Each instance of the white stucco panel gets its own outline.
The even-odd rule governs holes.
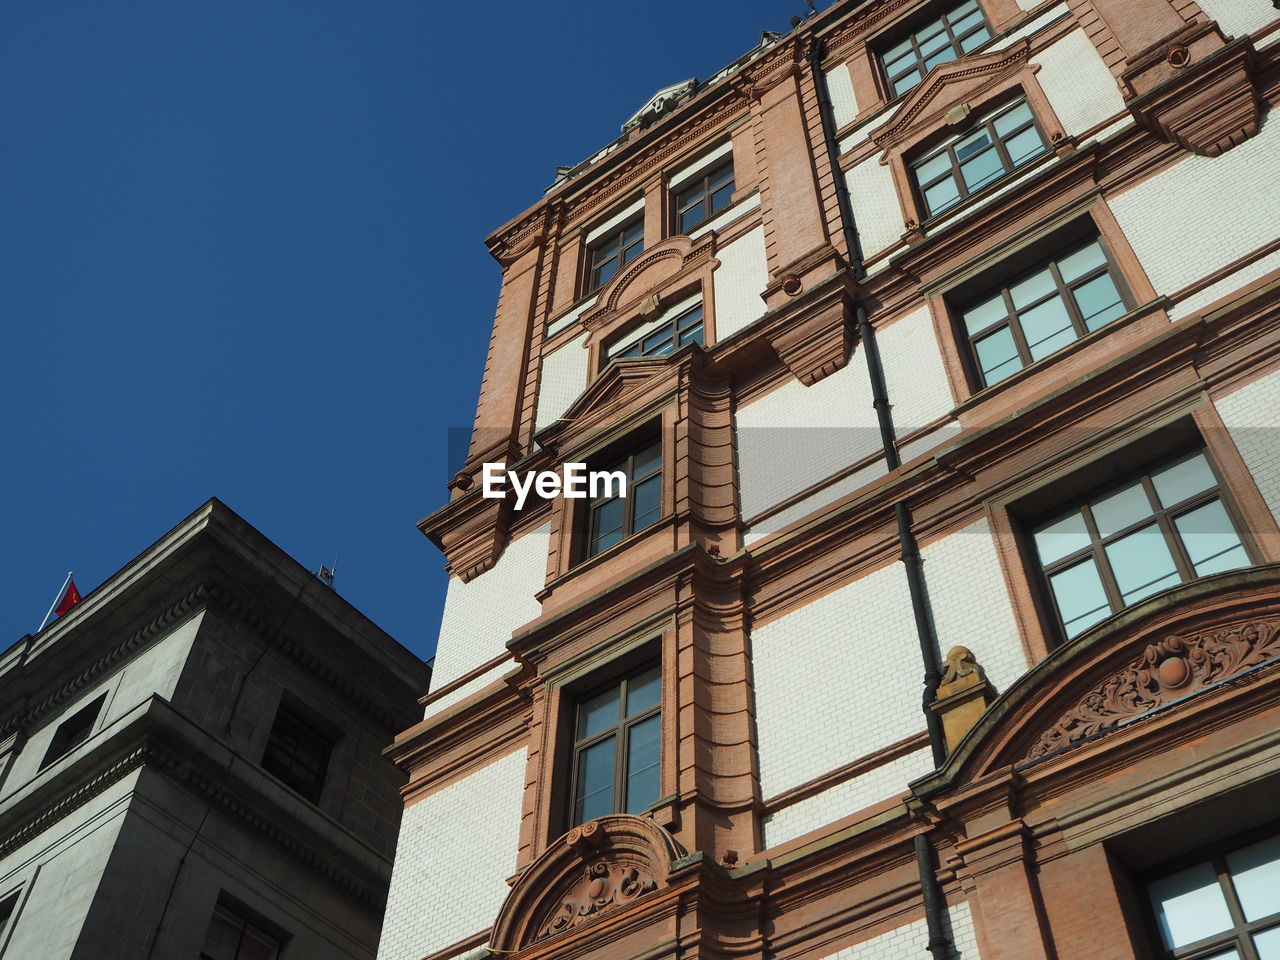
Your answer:
[[[467,583],[451,577],[447,591],[432,677],[433,687],[440,688],[503,654],[514,630],[537,617],[542,609],[534,595],[544,587],[551,525],[544,524],[509,544],[494,567]]]
[[[875,156],[853,167],[845,174],[847,187],[864,258],[868,258],[896,244],[905,230],[905,226],[894,182],[888,167],[880,164]]]
[[[736,412],[736,423],[741,503],[743,516],[747,519],[816,483],[879,449],[879,439],[868,376],[861,358],[855,354],[844,367],[809,387],[794,379]]]
[[[822,960],[917,960],[927,954],[929,937],[926,918],[922,918],[830,955]],[[947,909],[943,930],[952,942],[957,960],[980,960],[972,915],[968,902],[963,902]]]
[[[921,711],[923,672],[904,569],[895,562],[752,631],[751,640],[762,794],[769,798],[924,730],[926,721]]]
[[[720,263],[713,275],[716,334],[717,341],[723,341],[757,321],[765,312],[765,304],[760,295],[768,284],[763,227],[757,227],[715,253]]]
[[[1076,29],[1033,58],[1032,62],[1040,67],[1037,78],[1066,134],[1076,136],[1125,111],[1124,103],[1115,79],[1085,31]]]
[[[1216,158],[1186,154],[1176,165],[1107,201],[1158,294],[1171,294],[1275,239],[1280,213],[1280,191],[1258,186],[1280,181],[1280,123],[1264,123],[1258,135]],[[1181,304],[1171,312],[1175,320],[1190,312]]]
[[[952,408],[952,401],[942,357],[928,306],[924,305],[877,332],[876,341],[884,368],[887,390],[891,403],[895,431],[899,437],[948,415]]]
[[[1280,17],[1280,13],[1270,3],[1244,0],[1204,0],[1198,4],[1201,9],[1209,18],[1217,21],[1223,32],[1228,38],[1248,35],[1270,24]]]
[[[535,430],[541,430],[561,417],[587,386],[588,353],[585,347],[585,332],[543,357],[535,419]]]
[[[1216,401],[1216,408],[1263,498],[1273,515],[1280,521],[1280,413],[1280,370],[1277,370]]]
[[[377,960],[417,960],[491,927],[508,891],[506,879],[515,871],[527,751],[522,749],[409,806],[403,816]]]

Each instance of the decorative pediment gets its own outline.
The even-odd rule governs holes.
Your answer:
[[[566,423],[575,422],[589,416],[594,410],[611,405],[618,398],[641,388],[654,379],[666,376],[671,369],[666,356],[661,357],[628,359],[612,362],[562,416],[559,422]]]
[[[648,818],[614,814],[587,822],[558,839],[518,877],[498,915],[489,945],[498,952],[515,951],[546,938],[581,927],[667,886],[672,866],[686,851],[661,827]]]
[[[671,112],[697,87],[696,78],[690,78],[685,81],[662,88],[653,94],[640,109],[635,112],[621,127],[623,133],[636,128],[641,128]]]
[[[943,63],[932,68],[923,80],[904,100],[889,124],[871,133],[871,138],[881,149],[889,150],[919,131],[920,125],[929,123],[949,110],[974,98],[995,82],[1022,69],[1029,57],[1030,43],[1024,38],[1007,48]]]
[[[583,316],[583,323],[593,334],[616,319],[619,310],[662,288],[669,280],[701,266],[711,259],[715,248],[714,234],[710,232],[694,241],[684,236],[673,237],[646,251],[617,275],[602,289],[595,306]]]
[[[1237,685],[1223,682],[1249,675],[1280,677],[1280,563],[1219,574],[1158,594],[1094,627],[1053,652],[991,704],[938,772],[912,784],[921,797],[1000,769],[1034,764],[1075,748],[1105,749],[1108,735],[1169,710],[1187,709],[1203,695],[1228,696]]]

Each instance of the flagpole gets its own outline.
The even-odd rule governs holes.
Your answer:
[[[44,629],[63,595],[73,576],[73,572],[69,570],[66,579],[56,595],[37,632],[37,633]]]

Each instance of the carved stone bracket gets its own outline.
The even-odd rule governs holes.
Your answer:
[[[665,887],[674,862],[686,852],[665,830],[650,819],[627,815],[611,815],[594,820],[573,829],[556,841],[519,876],[498,915],[490,945],[497,951],[514,951],[544,939],[576,929]]]
[[[1129,108],[1137,121],[1157,136],[1202,156],[1215,157],[1255,135],[1260,130],[1262,108],[1255,84],[1253,43],[1247,37],[1224,46],[1215,24],[1196,24],[1166,39],[1136,60],[1121,78],[1130,96]]]
[[[1171,636],[1147,646],[1142,656],[1113,677],[1090,691],[1073,709],[1067,712],[1034,743],[1025,759],[1034,760],[1149,713],[1267,661],[1280,658],[1280,619],[1251,622],[1189,637]]]
[[[795,317],[775,326],[769,336],[770,344],[781,361],[805,386],[810,386],[846,365],[854,342],[851,321],[851,299],[845,286],[831,282],[810,297],[795,300]]]

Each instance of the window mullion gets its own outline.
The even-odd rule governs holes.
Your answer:
[[[1024,366],[1030,365],[1033,361],[1017,311],[1013,303],[1010,290],[1004,287],[1001,292],[1006,311],[1007,321],[1017,349]]]

